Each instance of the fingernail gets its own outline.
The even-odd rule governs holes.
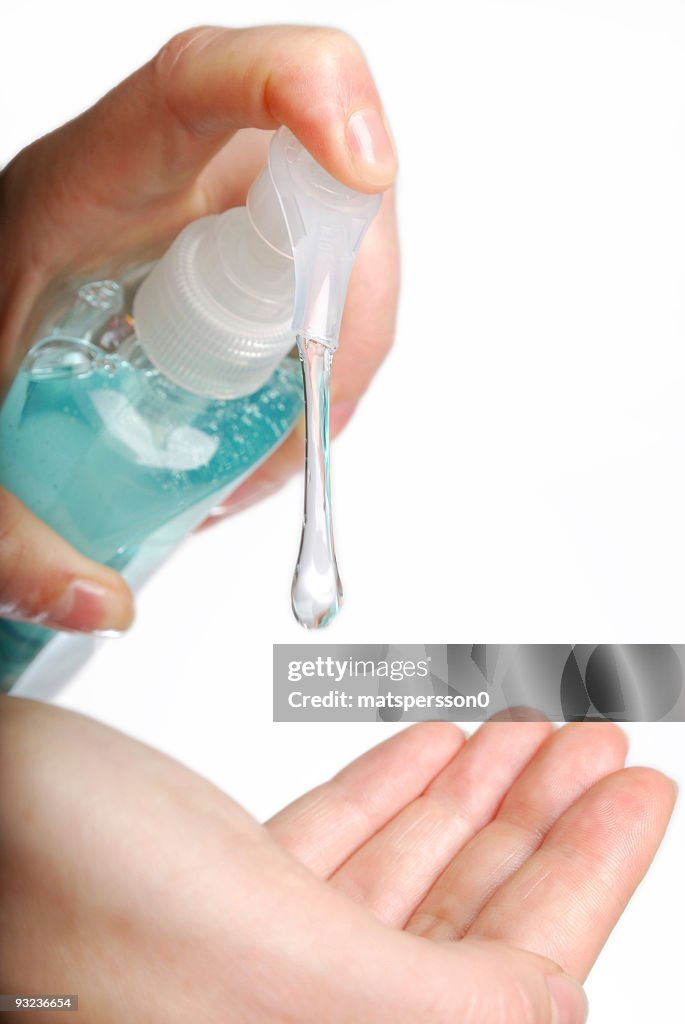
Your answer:
[[[356,163],[364,173],[371,171],[373,179],[390,180],[396,164],[396,153],[386,123],[380,112],[374,109],[358,111],[351,115],[347,124],[347,139],[349,148]]]
[[[566,974],[550,975],[547,980],[553,1007],[551,1024],[584,1024],[588,1015],[588,1002],[584,991],[580,984]]]
[[[51,628],[71,630],[88,633],[113,631],[120,632],[126,629],[130,624],[132,616],[129,603],[123,593],[108,588],[92,580],[76,579],[70,582],[41,618],[41,624]]]
[[[335,437],[342,431],[349,421],[353,414],[357,405],[356,401],[349,400],[337,402],[331,406],[330,413],[330,430],[331,436]]]

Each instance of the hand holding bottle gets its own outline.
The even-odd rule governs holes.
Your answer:
[[[178,35],[151,61],[75,120],[26,148],[5,170],[0,181],[0,238],[5,266],[0,287],[0,349],[3,383],[6,390],[60,284],[105,275],[115,277],[133,264],[157,258],[187,222],[240,203],[265,156],[268,130],[286,123],[326,169],[352,188],[373,192],[388,188],[395,174],[395,160],[376,91],[360,50],[350,38],[331,30],[286,27],[241,30],[202,28]],[[132,599],[125,582],[113,571],[80,555],[7,492],[0,493],[0,603],[3,613],[16,619],[83,631],[127,628],[132,616]],[[333,434],[343,426],[392,341],[397,287],[397,247],[391,198],[387,197],[353,273],[343,329],[345,337],[336,365],[331,423]],[[230,497],[230,507],[240,508],[273,489],[301,462],[301,438],[292,437]]]

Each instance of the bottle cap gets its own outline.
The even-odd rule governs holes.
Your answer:
[[[252,186],[246,206],[201,219],[185,227],[139,288],[132,303],[137,335],[148,358],[166,377],[188,390],[208,397],[229,399],[251,394],[265,384],[300,333],[336,349],[351,267],[366,231],[380,205],[381,196],[359,193],[341,184],[322,168],[288,129],[280,128],[271,141],[268,165]]]
[[[290,326],[294,283],[292,259],[277,253],[253,230],[244,207],[195,221],[184,229],[138,289],[133,304],[136,333],[147,357],[166,377],[187,390],[210,398],[229,399],[252,394],[265,384],[294,343]]]

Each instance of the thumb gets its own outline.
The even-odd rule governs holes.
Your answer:
[[[208,27],[189,30],[172,39],[141,75],[154,73],[156,102],[163,95],[166,109],[184,129],[187,143],[174,149],[178,172],[186,159],[197,166],[202,144],[215,148],[238,128],[253,127],[271,129],[287,124],[312,154],[329,172],[350,187],[373,193],[388,188],[396,173],[396,156],[378,92],[361,49],[348,34],[328,28],[279,25],[238,30]]]
[[[246,29],[207,27],[190,29],[172,38],[157,55],[74,120],[29,146],[7,167],[4,205],[8,218],[24,200],[35,208],[37,197],[49,199],[59,181],[58,200],[69,209],[77,201],[114,211],[118,233],[125,230],[127,247],[134,246],[142,229],[147,237],[169,224],[169,201],[183,222],[211,211],[210,188],[198,180],[202,170],[241,128],[275,129],[286,124],[310,152],[332,174],[348,186],[367,192],[379,192],[391,186],[396,173],[396,157],[378,92],[361,50],[350,36],[336,30],[299,26],[263,26]],[[45,264],[47,255],[40,250],[39,261]],[[176,205],[185,196],[182,212]]]
[[[495,941],[469,938],[453,942],[435,942],[419,937],[419,945],[415,945],[410,956],[411,970],[407,970],[405,951],[403,975],[414,979],[421,978],[421,1019],[441,1024],[530,1024],[584,1024],[587,1018],[587,1001],[580,985],[549,959]],[[407,1003],[410,999],[410,991],[416,992],[415,982],[399,981],[397,994]],[[404,940],[416,938],[405,932],[400,934]]]
[[[0,488],[0,614],[14,620],[53,628],[85,632],[126,630],[133,617],[132,595],[124,580],[114,571],[84,557],[34,515],[10,492]]]
[[[466,1000],[468,1009],[463,1018],[464,1024],[585,1024],[588,1012],[587,999],[580,984],[547,958],[494,941],[468,938],[452,945],[450,950],[465,978],[465,993],[470,993],[470,1000]]]
[[[229,167],[212,163],[241,128],[275,129],[286,124],[319,162],[345,185],[367,192],[379,192],[392,185],[397,164],[378,93],[362,52],[349,35],[330,29],[296,26],[263,26],[245,29],[207,27],[188,30],[170,40],[157,55],[82,114],[20,152],[0,175],[0,301],[0,376],[6,385],[16,371],[19,353],[41,321],[36,299],[44,292],[44,308],[60,281],[95,270],[115,276],[125,264],[157,258],[182,227],[193,219],[244,201],[245,181],[238,183],[234,158]]]
[[[340,31],[318,27],[277,25],[234,29],[207,26],[184,31],[168,42],[155,58],[126,80],[74,123],[76,137],[83,128],[93,142],[87,154],[79,147],[80,160],[97,162],[101,173],[95,180],[111,182],[112,151],[122,155],[117,164],[118,188],[123,193],[124,178],[137,194],[173,190],[194,179],[208,159],[241,128],[274,129],[287,124],[325,169],[351,187],[374,193],[390,186],[396,173],[396,157],[378,92],[361,49],[351,37]],[[99,132],[90,130],[94,119]]]

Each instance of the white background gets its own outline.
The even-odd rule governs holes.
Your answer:
[[[173,32],[197,23],[324,22],[346,28],[362,42],[381,89],[402,161],[399,194],[404,276],[397,346],[334,452],[336,531],[347,605],[324,639],[336,642],[565,642],[579,640],[661,642],[683,640],[683,431],[685,248],[685,4],[663,0],[574,0],[431,2],[236,3],[172,0],[153,5],[121,0],[110,8],[64,0],[60,4],[25,2],[5,11],[0,41],[1,163],[33,138],[77,113],[154,52]],[[299,533],[300,481],[260,507],[186,543],[141,594],[136,625],[125,640],[107,643],[59,698],[176,755],[223,786],[260,816],[269,813],[392,730],[382,725],[287,726],[270,723],[271,643],[308,640],[290,618],[289,584]],[[676,925],[683,917],[682,853],[685,828],[682,816],[589,982],[593,1022],[673,1022],[683,992]],[[683,777],[683,728],[631,726],[631,758]]]

